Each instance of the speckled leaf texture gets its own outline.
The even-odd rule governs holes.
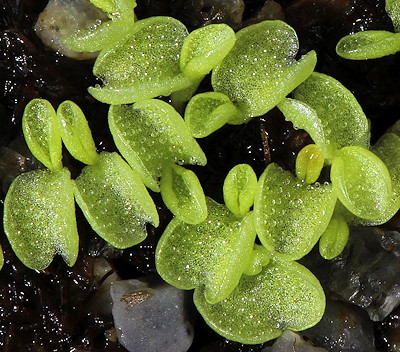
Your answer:
[[[160,100],[151,99],[142,101],[130,106],[124,105],[110,107],[109,114],[109,126],[116,145],[122,155],[134,170],[138,172],[146,186],[155,191],[159,191],[158,180],[162,173],[162,168],[165,163],[190,164],[206,165],[206,156],[192,135],[184,121],[172,106]]]
[[[281,100],[310,75],[316,65],[316,55],[313,51],[308,53],[298,61],[295,60],[299,47],[297,36],[293,28],[281,21],[265,21],[245,28],[237,32],[237,41],[232,49],[220,64],[212,72],[212,85],[214,90],[225,94],[238,106],[245,116],[261,116],[278,104]]]
[[[25,139],[28,146],[33,155],[50,170],[57,171],[62,169],[61,158],[62,160],[62,149],[61,136],[58,118],[54,109],[48,101],[43,99],[33,99],[26,105],[23,116],[22,125]]]
[[[334,151],[339,148],[353,145],[368,148],[370,138],[370,134],[368,121],[361,107],[352,93],[338,81],[331,77],[323,74],[314,72],[311,76],[294,91],[294,98],[303,102],[310,106],[317,114],[322,123],[323,131],[325,138],[330,144],[330,149],[325,157],[332,158]]]
[[[180,69],[179,57],[183,42],[188,34],[186,27],[179,21],[170,17],[153,17],[141,20],[135,23],[128,36],[117,42],[113,48],[101,52],[96,61],[92,72],[103,81],[103,87],[90,87],[89,92],[99,101],[110,104],[127,104],[163,95],[167,96],[176,91],[184,89],[193,84],[189,79],[184,77]]]
[[[352,146],[354,147],[346,147],[336,152],[332,165],[331,172],[332,185],[340,200],[347,209],[355,215],[361,218],[369,220],[374,220],[384,216],[386,210],[390,203],[392,192],[391,178],[388,170],[383,161],[370,151],[364,148]]]
[[[392,20],[395,31],[395,32],[399,32],[400,30],[400,1],[398,0],[386,0],[385,3],[385,9],[387,13],[391,19]]]
[[[98,155],[96,149],[88,123],[81,109],[73,101],[64,101],[59,106],[57,110],[57,117],[59,118],[61,126],[61,132],[62,140],[71,155],[76,159],[86,164],[93,164],[98,161]]]
[[[389,55],[394,54],[400,50],[400,34],[393,33],[388,31],[378,30],[369,30],[367,31],[358,32],[341,38],[336,47],[336,51],[338,55],[346,59],[355,60],[362,60],[380,58]]]
[[[146,223],[151,223],[157,226],[159,221],[157,212],[153,201],[139,177],[117,153],[101,152],[99,161],[95,165],[85,167],[75,181],[74,191],[76,200],[93,229],[104,239],[116,248],[126,248],[142,242],[147,237]]]
[[[78,236],[75,215],[75,209],[72,182],[70,178],[70,173],[66,168],[56,172],[40,169],[20,175],[14,180],[6,196],[4,206],[4,229],[15,253],[22,262],[29,268],[39,270],[46,268],[52,262],[54,255],[61,254],[66,263],[71,266],[75,263],[78,253]]]
[[[163,173],[160,182],[160,189],[162,198],[165,204],[168,208],[176,217],[185,222],[191,224],[197,224],[205,220],[207,216],[207,208],[205,196],[199,180],[194,172],[178,165],[171,163],[163,167]]]
[[[204,298],[203,290],[200,288],[195,290],[194,301],[197,308],[207,323],[219,334],[231,340],[247,344],[255,344],[262,343],[277,337],[286,329],[297,331],[306,329],[316,324],[322,317],[325,307],[325,298],[323,290],[319,282],[310,271],[298,263],[284,260],[277,256],[273,256],[271,260],[258,275],[252,276],[243,275],[238,285],[229,297],[217,304],[209,304]]]
[[[205,287],[204,291],[205,299],[211,303],[215,303],[227,297],[236,286],[249,261],[255,239],[254,220],[251,212],[240,223],[226,207],[215,202],[207,197],[208,217],[204,222],[196,225],[187,224],[176,218],[170,222],[157,245],[156,256],[157,271],[164,280],[178,288],[185,289],[191,289],[201,286]]]
[[[194,80],[201,78],[207,74],[218,64],[219,64],[232,48],[236,40],[235,33],[232,28],[225,24],[211,24],[195,30],[188,35],[183,44],[180,56],[180,67],[185,76]]]
[[[271,251],[276,251],[291,259],[299,259],[305,255],[311,250],[327,227],[333,213],[337,198],[330,184],[321,185],[317,184],[308,185],[298,179],[289,172],[282,169],[276,164],[270,164],[260,178],[254,205],[254,209],[256,221],[256,230],[262,244]]]

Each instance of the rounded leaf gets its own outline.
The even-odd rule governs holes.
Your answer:
[[[69,172],[66,168],[56,172],[40,169],[19,175],[10,186],[4,202],[4,230],[16,255],[27,267],[37,270],[42,270],[49,266],[56,254],[60,254],[69,266],[73,266],[77,258],[79,241],[75,216],[75,206],[73,194],[73,187]]]
[[[96,151],[96,149],[88,123],[82,111],[77,104],[71,101],[64,101],[59,106],[57,110],[57,115],[61,123],[61,134],[63,142],[70,153],[74,158],[86,164],[93,164],[97,161],[99,157]]]
[[[183,42],[188,34],[186,27],[176,19],[164,16],[156,17],[141,20],[135,23],[129,34],[111,48],[100,53],[93,68],[93,73],[103,81],[104,87],[90,87],[89,92],[99,101],[110,104],[127,104],[163,95],[168,97],[172,92],[185,89],[193,83],[180,72],[179,57]]]
[[[230,170],[224,181],[223,190],[224,201],[229,210],[238,218],[244,217],[249,211],[254,202],[255,195],[257,190],[257,177],[251,166],[247,164],[238,164]]]
[[[126,248],[142,242],[147,237],[146,223],[152,223],[155,227],[159,224],[158,214],[154,203],[147,191],[140,178],[117,153],[102,152],[96,164],[85,167],[75,181],[74,191],[76,200],[87,220],[97,234],[113,246],[119,248]]]
[[[305,267],[295,262],[284,260],[277,256],[273,256],[269,262],[258,275],[250,276],[243,275],[238,285],[229,297],[215,304],[208,303],[204,298],[204,292],[203,288],[197,288],[194,293],[194,302],[198,310],[210,327],[225,338],[245,344],[256,344],[265,342],[275,338],[280,335],[282,331],[288,329],[297,331],[306,329],[318,323],[324,313],[325,305],[325,298],[323,290],[317,278]]]
[[[275,164],[270,164],[261,176],[254,204],[254,210],[256,222],[256,230],[262,244],[271,252],[275,251],[283,254],[288,258],[297,260],[309,253],[327,227],[332,216],[337,198],[330,184],[319,185],[319,183],[308,185],[299,180],[289,172],[284,170]]]
[[[25,139],[30,150],[35,157],[48,168],[53,171],[58,171],[62,169],[62,165],[61,161],[62,157],[62,148],[60,128],[57,116],[55,111],[51,104],[47,100],[41,99],[33,99],[26,105],[22,120],[22,126]]]
[[[293,94],[295,99],[299,100],[305,103],[315,111],[322,122],[323,132],[325,136],[326,143],[331,145],[330,149],[325,157],[332,158],[335,150],[347,146],[355,145],[367,148],[369,145],[370,134],[368,121],[361,107],[352,93],[347,89],[338,81],[333,78],[323,74],[314,72],[311,76],[296,89]]]
[[[180,67],[185,76],[191,79],[196,80],[208,74],[213,68],[219,64],[232,48],[236,40],[235,33],[232,28],[225,24],[211,24],[197,29],[193,31],[188,35],[183,44],[180,56]]]
[[[162,168],[165,163],[192,164],[206,165],[206,157],[198,144],[191,134],[182,117],[167,103],[160,100],[145,100],[131,105],[111,106],[109,112],[109,126],[116,145],[120,152],[134,170],[138,172],[146,186],[155,191],[159,191],[157,179],[162,175]]]
[[[400,31],[400,1],[398,0],[386,0],[385,3],[385,9],[387,13],[391,19],[392,20],[395,31],[398,32]]]
[[[349,228],[346,221],[342,216],[338,215],[334,215],[331,220],[326,230],[322,235],[319,242],[319,250],[322,257],[328,260],[330,260],[338,256],[342,252],[346,245],[348,241],[349,235]]]
[[[391,32],[380,30],[369,30],[365,31],[359,32],[343,37],[338,43],[336,47],[336,51],[338,55],[344,58],[352,60],[362,60],[380,58],[389,55],[394,54],[400,50],[400,35]]]
[[[168,208],[176,217],[185,222],[191,224],[197,224],[205,220],[207,216],[207,209],[205,196],[200,183],[195,173],[175,164],[170,163],[164,166],[162,176],[160,182],[160,189],[162,198],[165,204]]]
[[[205,286],[205,294],[207,302],[214,303],[227,297],[236,286],[244,270],[248,264],[255,240],[254,220],[251,212],[240,223],[225,206],[215,203],[212,199],[207,198],[208,215],[205,221],[196,225],[187,224],[176,218],[169,223],[158,243],[156,251],[156,261],[157,271],[165,281],[181,289],[191,289],[201,286]]]
[[[296,177],[307,184],[315,183],[319,177],[322,169],[324,165],[324,158],[321,152],[315,144],[309,144],[302,148],[298,154],[296,158]]]
[[[238,32],[235,45],[221,63],[212,71],[212,85],[215,91],[226,94],[234,104],[238,106],[246,117],[250,117],[263,115],[277,105],[281,100],[310,75],[316,64],[316,52],[310,52],[299,61],[295,60],[299,47],[297,36],[293,28],[281,21],[266,21],[246,27]]]
[[[365,148],[354,146],[352,147],[346,147],[338,151],[335,156],[332,163],[331,174],[332,185],[339,199],[348,210],[358,217],[369,220],[373,220],[382,216],[387,208],[392,194],[391,178],[387,168],[381,159]]]

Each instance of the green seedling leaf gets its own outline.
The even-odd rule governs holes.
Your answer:
[[[250,255],[250,259],[248,265],[245,269],[243,273],[244,274],[249,276],[251,275],[255,275],[259,274],[262,270],[262,268],[268,264],[270,260],[270,254],[263,245],[254,244],[254,248]]]
[[[63,142],[70,153],[74,158],[86,164],[91,165],[97,162],[99,158],[96,149],[88,123],[81,109],[73,101],[65,101],[60,104],[57,110],[57,115],[61,123],[61,134]]]
[[[355,146],[351,147],[346,147],[338,151],[335,156],[332,163],[331,174],[332,185],[339,199],[348,210],[358,217],[369,220],[374,220],[383,216],[389,204],[392,193],[391,178],[388,170],[383,161],[367,149],[360,147]]]
[[[233,48],[218,66],[212,72],[212,85],[215,91],[226,94],[234,104],[238,106],[246,117],[261,116],[273,108],[289,93],[309,76],[314,69],[316,62],[316,52],[309,52],[298,61],[294,60],[299,48],[297,36],[293,28],[281,21],[266,21],[243,28],[237,34],[237,40]]]
[[[209,326],[219,334],[231,340],[246,344],[255,344],[262,343],[277,337],[286,329],[297,331],[306,329],[318,323],[324,313],[325,305],[325,298],[323,290],[319,282],[311,272],[303,266],[295,262],[284,260],[277,256],[273,256],[268,264],[258,275],[252,276],[243,275],[238,285],[229,297],[215,304],[211,304],[204,299],[204,288],[197,288],[194,293],[194,302],[198,310]]]
[[[284,170],[274,163],[268,166],[260,178],[254,205],[254,210],[256,222],[256,230],[262,244],[269,250],[279,252],[288,258],[298,260],[311,250],[327,227],[332,216],[337,198],[330,184],[319,185],[319,183],[308,185],[298,179],[289,172]]]
[[[322,257],[328,260],[330,260],[338,256],[342,252],[346,245],[348,241],[349,235],[349,228],[346,221],[342,216],[334,214],[326,230],[322,235],[319,242],[319,250]]]
[[[117,11],[117,8],[114,0],[89,0],[92,4],[107,13],[112,13]]]
[[[244,217],[249,211],[254,202],[255,195],[257,190],[257,177],[251,166],[247,164],[238,164],[230,170],[224,181],[223,190],[224,201],[228,209],[239,219]]]
[[[204,138],[217,130],[227,123],[235,124],[239,124],[249,121],[241,113],[225,94],[214,92],[207,92],[195,95],[189,102],[186,108],[184,118],[189,128],[195,138]]]
[[[159,191],[157,179],[161,176],[162,167],[165,163],[192,164],[206,165],[206,157],[198,144],[192,136],[182,117],[168,104],[160,100],[145,100],[130,106],[125,105],[117,106],[111,106],[109,112],[109,126],[115,142],[120,152],[130,165],[141,177],[146,186],[155,191]]]
[[[162,198],[165,204],[168,208],[176,217],[185,222],[191,224],[197,224],[205,220],[207,216],[207,209],[205,196],[199,180],[194,172],[172,163],[169,163],[164,166],[160,183],[160,189]]]
[[[353,145],[368,148],[370,138],[369,123],[361,107],[352,93],[343,86],[340,82],[329,76],[319,73],[313,72],[309,78],[294,91],[294,98],[303,102],[310,106],[315,111],[322,122],[325,139],[331,146],[329,153],[325,157],[331,159],[335,149]]]
[[[400,50],[400,35],[391,32],[380,30],[370,30],[359,32],[343,37],[338,43],[335,49],[338,55],[346,59],[355,60],[362,60],[380,58],[389,55],[394,54]]]
[[[303,181],[307,184],[311,184],[316,182],[320,175],[322,169],[324,165],[324,158],[321,152],[315,144],[311,144],[302,148],[299,153],[296,159],[296,175],[299,180]]]
[[[183,44],[180,57],[180,67],[185,76],[194,81],[200,79],[210,72],[213,68],[219,64],[232,48],[236,40],[235,32],[227,24],[211,24],[195,30],[188,35]]]
[[[3,266],[4,264],[4,256],[3,251],[1,245],[0,248],[0,271]]]
[[[73,266],[77,258],[79,242],[76,223],[72,181],[70,177],[70,172],[66,169],[62,169],[57,172],[41,169],[22,174],[14,180],[6,196],[4,206],[4,230],[16,255],[27,267],[37,270],[42,270],[49,266],[56,254],[60,254],[69,266]]]
[[[207,198],[208,215],[206,220],[196,225],[187,224],[176,218],[170,222],[157,245],[156,254],[156,264],[158,273],[169,283],[180,289],[191,289],[201,286],[205,286],[204,293],[206,300],[212,304],[225,299],[237,285],[244,269],[248,266],[255,238],[254,220],[251,212],[239,223],[234,216],[225,206],[218,204],[211,199]]]
[[[98,57],[92,72],[103,81],[104,87],[90,87],[89,92],[99,101],[110,104],[127,104],[163,95],[168,97],[172,92],[181,90],[190,86],[192,82],[181,73],[179,61],[180,52],[184,41],[188,33],[186,27],[179,21],[170,17],[152,17],[136,22],[128,35],[118,42],[109,50],[102,51]]]
[[[74,191],[76,200],[89,223],[96,232],[100,236],[113,246],[119,248],[127,248],[139,243],[147,237],[146,224],[148,222],[157,227],[159,222],[157,211],[153,201],[139,177],[117,153],[102,152],[96,164],[85,167],[75,181]]]
[[[33,99],[26,105],[22,120],[22,126],[26,142],[30,150],[35,157],[48,168],[53,171],[58,171],[62,169],[62,165],[61,161],[62,157],[62,148],[60,128],[56,113],[53,107],[47,100],[41,99]]]
[[[286,120],[293,123],[294,128],[298,129],[302,129],[306,131],[311,137],[314,142],[322,152],[326,156],[329,148],[328,144],[329,142],[326,138],[323,127],[322,121],[318,116],[315,110],[308,105],[300,101],[293,99],[286,98],[280,102],[277,106],[284,116]]]
[[[392,20],[395,31],[398,32],[400,31],[400,1],[398,0],[386,0],[385,5],[385,9],[387,13],[391,19]]]

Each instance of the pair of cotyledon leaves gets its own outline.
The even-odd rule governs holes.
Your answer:
[[[393,23],[394,28],[394,32],[379,30],[370,30],[358,32],[344,37],[339,41],[336,48],[337,54],[347,59],[356,60],[374,59],[389,55],[394,54],[400,51],[400,0],[386,0],[386,11]]]
[[[56,112],[48,101],[40,99],[34,99],[26,106],[23,117],[23,131],[28,146],[34,156],[45,165],[47,169],[40,169],[19,175],[13,182],[6,196],[4,207],[4,228],[15,253],[26,266],[35,269],[45,269],[51,262],[55,254],[61,254],[68,265],[72,266],[77,259],[79,239],[76,226],[74,197],[89,222],[97,233],[115,247],[125,248],[141,242],[147,235],[145,226],[148,221],[157,227],[159,221],[155,205],[140,178],[118,154],[104,152],[97,154],[86,119],[77,105],[69,101],[62,102]],[[75,180],[71,180],[70,172],[62,166],[62,140],[73,157],[88,165]]]
[[[194,289],[194,301],[197,308],[209,325],[220,334],[230,339],[244,343],[261,343],[279,336],[284,329],[302,330],[315,325],[321,318],[325,305],[324,293],[317,279],[303,266],[276,253],[268,252],[264,247],[255,244],[256,232],[254,214],[251,210],[258,187],[256,175],[249,165],[239,164],[230,171],[224,182],[224,195],[225,205],[218,204],[207,197],[208,216],[202,223],[194,225],[187,224],[176,217],[170,222],[157,245],[156,256],[157,271],[167,282],[181,289]]]

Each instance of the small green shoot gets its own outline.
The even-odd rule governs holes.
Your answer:
[[[311,184],[316,182],[320,175],[322,169],[324,165],[324,157],[321,152],[315,144],[311,144],[302,148],[299,153],[296,159],[296,175],[299,180],[303,181],[307,184]]]
[[[319,250],[322,257],[328,260],[330,260],[338,256],[342,252],[346,245],[348,241],[349,235],[349,229],[348,225],[346,221],[342,216],[334,214],[326,230],[322,235],[319,242]]]

